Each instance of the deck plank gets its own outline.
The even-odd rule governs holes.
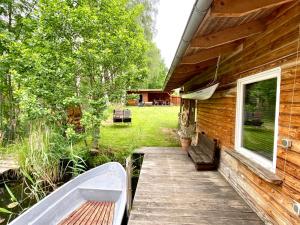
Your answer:
[[[197,225],[232,225],[239,224],[259,225],[264,224],[260,219],[236,192],[222,176],[218,171],[196,171],[194,165],[186,154],[178,148],[142,148],[136,152],[144,154],[144,158],[130,216],[128,225],[153,225],[157,224],[172,225]]]
[[[59,223],[59,225],[111,225],[113,224],[113,220],[115,203],[113,202],[104,202],[88,201],[84,203]]]
[[[101,213],[101,211],[104,207],[104,203],[102,202],[97,202],[97,206],[92,215],[91,214],[89,221],[90,219],[90,224],[93,224],[96,217],[100,210]],[[88,224],[87,222],[86,224]]]

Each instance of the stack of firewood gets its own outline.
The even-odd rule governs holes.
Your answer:
[[[81,107],[79,106],[68,107],[67,111],[68,121],[67,119],[68,124],[74,125],[74,128],[76,132],[82,132],[84,131],[84,127],[82,126],[80,121],[82,117],[82,114]]]

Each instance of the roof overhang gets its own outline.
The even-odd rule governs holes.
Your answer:
[[[140,93],[144,92],[151,93],[166,93],[168,92],[161,89],[134,89],[132,90],[127,90],[127,93]]]
[[[168,84],[173,73],[185,52],[194,34],[198,28],[205,16],[212,2],[212,0],[196,0],[186,26],[178,47],[167,75],[164,85],[163,90],[167,90],[168,91],[176,88],[168,88]],[[177,86],[177,88],[179,87],[181,86]]]
[[[196,77],[201,76],[205,71],[215,68],[219,57],[221,58],[221,63],[243,49],[243,43],[246,38],[264,32],[266,27],[266,23],[274,17],[273,13],[280,7],[285,4],[294,4],[297,0],[241,0],[197,0],[194,5],[175,55],[165,81],[163,90],[168,91],[184,86],[185,83],[190,82]]]

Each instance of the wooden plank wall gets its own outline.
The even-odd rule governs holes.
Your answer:
[[[300,224],[300,218],[295,215],[292,208],[292,204],[293,200],[300,202],[300,64],[297,68],[297,50],[299,38],[300,12],[300,2],[292,8],[285,8],[277,14],[267,26],[267,30],[263,33],[247,39],[244,44],[243,50],[228,59],[222,59],[219,74],[221,82],[221,86],[211,99],[204,101],[198,101],[197,108],[197,130],[206,132],[210,136],[214,138],[218,138],[223,149],[233,149],[234,145],[236,102],[236,80],[260,72],[279,66],[282,68],[282,74],[280,100],[279,137],[279,142],[284,137],[290,137],[293,141],[293,145],[292,149],[286,152],[278,143],[277,166],[276,174],[281,177],[284,181],[282,186],[271,185],[258,177],[229,155],[222,151],[220,170],[224,175],[240,193],[255,209],[265,221],[274,224]],[[201,75],[197,81],[199,85],[209,78],[213,76],[214,71],[212,70]],[[194,88],[195,82],[193,82],[193,87],[185,84],[185,90],[190,90]],[[293,96],[294,78],[296,83],[293,101]],[[289,130],[289,122],[291,118],[291,126]]]

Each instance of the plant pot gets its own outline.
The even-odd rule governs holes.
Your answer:
[[[191,138],[181,138],[183,137],[180,138],[182,149],[183,150],[186,152],[187,152],[191,144]]]
[[[130,106],[137,106],[137,100],[135,99],[130,99],[128,100],[127,101],[127,105]]]

